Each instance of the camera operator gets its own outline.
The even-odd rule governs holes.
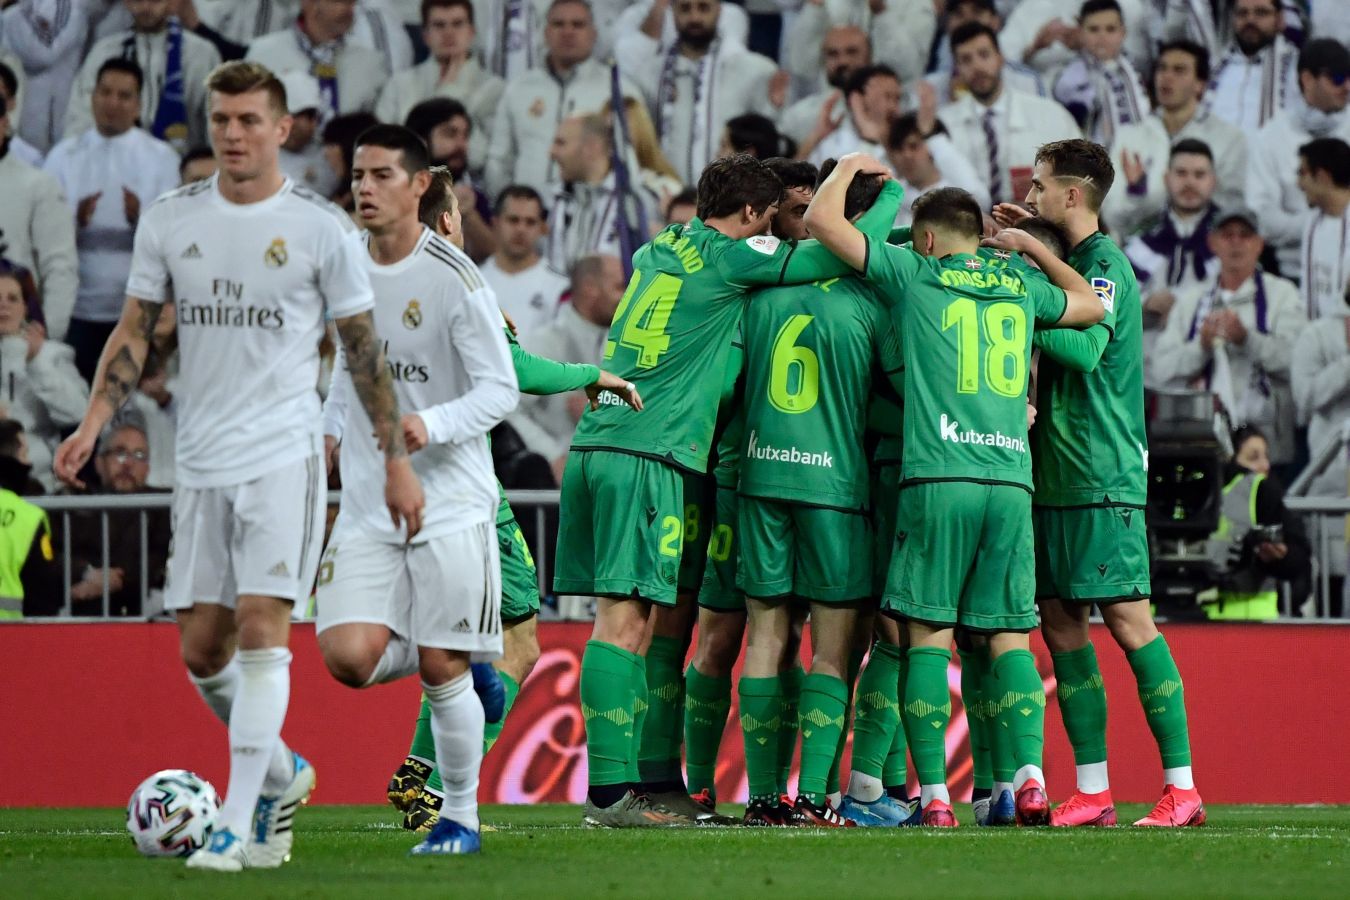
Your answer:
[[[1208,541],[1207,552],[1221,572],[1217,598],[1202,604],[1207,617],[1214,620],[1265,620],[1279,617],[1278,581],[1289,581],[1295,585],[1295,593],[1307,591],[1310,583],[1310,546],[1301,520],[1285,508],[1283,487],[1270,476],[1269,447],[1265,435],[1255,427],[1241,427],[1233,436],[1234,456],[1226,466],[1219,528]]]

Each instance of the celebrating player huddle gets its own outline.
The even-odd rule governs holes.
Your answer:
[[[166,589],[192,682],[228,728],[232,770],[217,829],[187,865],[222,871],[279,866],[291,855],[293,817],[315,784],[314,769],[279,737],[289,698],[289,610],[317,582],[319,647],[335,679],[358,688],[419,674],[425,695],[409,754],[388,787],[409,828],[430,832],[414,853],[478,852],[478,768],[540,652],[533,623],[540,603],[530,554],[493,473],[486,433],[516,405],[519,393],[589,392],[564,473],[555,590],[600,598],[579,681],[590,770],[583,822],[601,828],[743,823],[758,826],[953,825],[945,761],[950,645],[960,647],[980,824],[1108,825],[1116,822],[1106,774],[1105,696],[1086,624],[1093,603],[1128,657],[1165,767],[1166,795],[1141,825],[1202,825],[1205,813],[1192,783],[1181,679],[1149,612],[1139,295],[1126,260],[1097,229],[1096,213],[1114,175],[1102,148],[1078,139],[1041,148],[1027,211],[1003,204],[992,215],[1008,228],[987,240],[980,206],[961,189],[936,189],[913,203],[913,229],[892,230],[902,191],[877,161],[853,153],[826,170],[804,219],[777,215],[786,187],[809,195],[815,172],[741,155],[713,161],[699,179],[696,218],[665,229],[633,255],[633,276],[614,316],[601,367],[555,363],[523,352],[461,244],[457,203],[449,173],[430,169],[425,144],[401,126],[375,126],[356,142],[351,186],[364,233],[356,236],[340,211],[281,176],[276,157],[289,127],[282,85],[257,63],[228,63],[211,75],[210,122],[220,175],[162,197],[141,217],[124,315],[105,347],[85,421],[56,455],[57,474],[75,483],[101,429],[138,382],[163,304],[175,302],[182,363],[173,549]],[[1045,696],[1026,635],[1038,625],[1037,600],[1078,770],[1078,791],[1052,812],[1041,767]],[[717,815],[714,774],[742,640],[746,646],[738,693],[751,801],[742,820]],[[342,510],[321,558],[322,471],[341,444]],[[315,395],[325,314],[333,319],[343,350],[322,414]],[[856,696],[853,769],[842,797],[839,767]],[[786,781],[800,734],[801,778],[794,801]],[[906,744],[922,791],[916,803],[906,794]],[[810,670],[798,665],[802,629],[810,617]],[[696,619],[700,637],[692,665],[684,667]]]

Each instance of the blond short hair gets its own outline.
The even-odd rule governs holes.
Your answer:
[[[259,63],[245,60],[237,60],[223,63],[215,68],[207,78],[206,85],[209,91],[234,96],[257,92],[266,92],[270,106],[279,117],[288,114],[288,102],[284,85],[272,71]]]

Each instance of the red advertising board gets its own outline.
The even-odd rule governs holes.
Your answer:
[[[172,624],[17,624],[0,627],[0,697],[4,697],[4,738],[0,745],[0,806],[95,806],[123,804],[140,779],[160,768],[193,768],[223,789],[227,774],[225,731],[199,700],[178,659],[176,633]],[[1208,802],[1349,803],[1350,783],[1327,775],[1329,761],[1343,757],[1350,740],[1350,694],[1339,675],[1350,655],[1350,627],[1225,624],[1174,625],[1166,632],[1185,679],[1197,783]],[[381,803],[386,781],[406,750],[419,698],[415,680],[360,692],[336,684],[324,670],[310,626],[298,626],[293,637],[292,698],[284,736],[314,763],[320,776],[315,803]],[[589,623],[541,625],[542,659],[522,692],[500,740],[484,762],[481,798],[486,803],[581,802],[586,784],[584,733],[577,697],[581,653],[590,632]],[[1113,792],[1120,801],[1152,801],[1161,788],[1159,760],[1136,697],[1130,669],[1104,630],[1094,631],[1110,701],[1109,739]],[[1053,798],[1065,797],[1072,788],[1072,759],[1053,699],[1047,704],[1046,768]],[[744,798],[745,776],[739,725],[733,707],[718,770],[719,795],[726,800]],[[957,666],[949,678],[956,713],[948,734],[952,778],[960,796],[968,794],[970,769]],[[1055,689],[1047,652],[1037,642],[1035,650],[1051,698]],[[74,782],[53,782],[52,772],[80,772]]]

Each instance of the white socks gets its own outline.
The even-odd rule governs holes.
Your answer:
[[[1109,782],[1107,772],[1107,762],[1101,762],[1076,766],[1076,775],[1077,789],[1080,793],[1089,794],[1096,794],[1109,790]]]
[[[1015,791],[1021,789],[1028,780],[1035,780],[1044,789],[1046,782],[1044,774],[1040,767],[1032,765],[1027,765],[1019,768],[1015,774],[1013,783]]]
[[[884,785],[880,779],[855,770],[850,773],[848,785],[848,796],[855,800],[866,803],[874,802],[880,799],[884,793]]]
[[[419,672],[419,658],[417,646],[405,638],[395,634],[390,633],[384,652],[363,687],[369,687],[398,680]]]
[[[238,654],[235,654],[221,671],[213,675],[200,678],[189,672],[189,677],[204,701],[221,722],[228,726],[230,722],[231,710],[238,688],[241,670]],[[272,755],[263,788],[265,793],[274,794],[281,792],[290,782],[294,774],[294,761],[291,751],[279,738]]]
[[[950,798],[948,789],[946,784],[936,784],[934,785],[921,785],[920,802],[920,809],[926,808],[933,800],[939,800],[950,805]]]
[[[285,647],[238,651],[239,677],[236,697],[230,712],[229,725],[231,761],[228,787],[218,821],[219,827],[228,828],[241,838],[249,833],[256,804],[277,749],[289,699],[290,684],[289,667],[292,655]]]
[[[440,815],[476,831],[480,828],[477,801],[480,767],[482,762],[485,718],[482,705],[474,691],[472,673],[467,672],[443,685],[432,686],[423,681],[422,686],[431,707],[431,724],[436,750],[437,762],[444,788],[444,797]]]
[[[1194,784],[1191,766],[1173,768],[1165,769],[1163,775],[1165,784],[1184,790],[1194,790]]]

